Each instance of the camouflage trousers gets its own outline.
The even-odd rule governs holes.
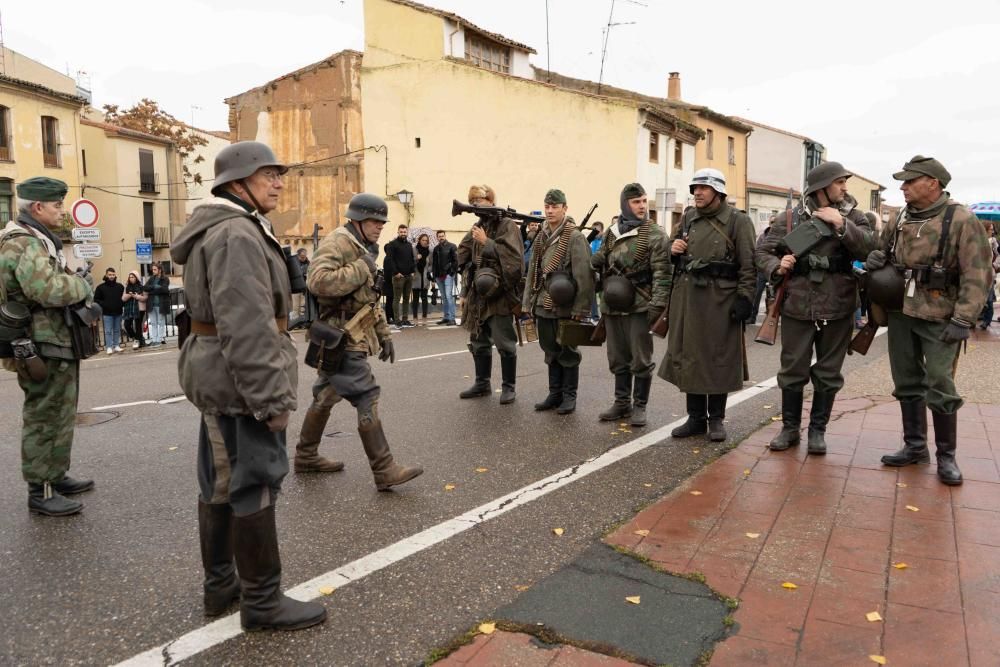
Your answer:
[[[59,480],[69,470],[79,392],[79,360],[45,359],[49,377],[42,383],[34,382],[18,373],[18,382],[25,396],[22,414],[22,476],[28,483],[39,483]]]

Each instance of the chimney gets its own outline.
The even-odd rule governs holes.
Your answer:
[[[679,72],[669,72],[667,100],[681,101],[681,82]]]

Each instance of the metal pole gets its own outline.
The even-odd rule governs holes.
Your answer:
[[[545,5],[546,29],[546,44],[547,66],[547,82],[551,82],[551,54],[549,36],[549,0],[546,0]]]

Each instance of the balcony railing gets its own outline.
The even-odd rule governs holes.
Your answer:
[[[169,227],[154,227],[153,232],[152,239],[154,247],[162,247],[169,246],[171,238],[170,229]]]
[[[10,150],[9,146],[0,146],[0,161],[11,161],[10,154]]]
[[[158,174],[146,172],[144,173],[140,173],[140,187],[139,192],[149,194],[158,194]]]
[[[55,168],[60,168],[59,160],[57,155],[52,153],[43,153],[43,161],[44,167]]]

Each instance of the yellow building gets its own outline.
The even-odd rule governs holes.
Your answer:
[[[0,223],[5,224],[12,217],[16,217],[15,190],[17,183],[35,176],[47,176],[64,181],[70,186],[68,201],[74,201],[79,196],[80,166],[78,158],[80,142],[80,114],[86,100],[77,96],[74,80],[6,48],[4,54],[8,75],[0,75]]]
[[[124,276],[128,270],[140,269],[136,256],[136,239],[150,238],[153,245],[153,261],[161,262],[167,275],[173,273],[168,250],[169,243],[185,220],[186,187],[183,181],[180,158],[172,142],[168,139],[85,118],[80,121],[83,196],[97,204],[100,215],[96,228],[100,230],[104,256],[94,264],[100,268],[114,267]]]
[[[862,176],[852,171],[852,177],[847,180],[848,192],[857,200],[859,210],[866,212],[872,212],[881,217],[882,203],[882,194],[886,187]]]

